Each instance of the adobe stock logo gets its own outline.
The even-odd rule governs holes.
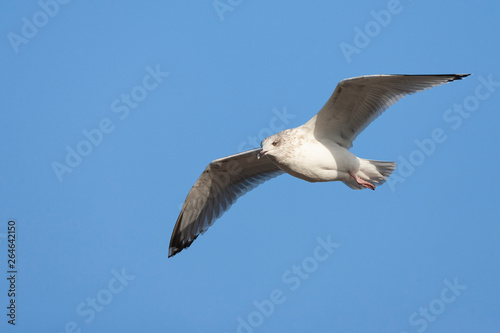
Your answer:
[[[62,162],[54,161],[51,164],[53,171],[59,182],[63,182],[63,175],[70,174],[83,162],[84,158],[89,156],[104,140],[106,134],[110,134],[115,130],[117,122],[108,117],[104,117],[99,122],[97,127],[89,130],[83,129],[81,132],[84,138],[73,146],[66,145],[66,157]],[[112,113],[116,114],[121,122],[128,118],[133,110],[139,107],[140,103],[148,97],[149,93],[159,87],[159,86],[169,74],[168,72],[162,72],[159,63],[154,70],[150,65],[145,68],[147,74],[144,75],[140,84],[133,87],[128,94],[122,93],[120,97],[113,100],[110,106]]]
[[[444,313],[448,306],[455,302],[462,293],[468,287],[459,283],[457,278],[454,278],[453,283],[446,279],[443,281],[445,286],[441,291],[439,297],[430,301],[427,306],[419,308],[418,312],[416,311],[411,314],[410,315],[408,320],[410,325],[416,327],[416,331],[419,333],[423,333],[428,328],[429,324],[436,321],[440,315]],[[409,333],[406,331],[401,331],[401,333]]]
[[[26,17],[22,17],[21,21],[23,22],[20,33],[8,32],[7,37],[15,54],[19,53],[20,46],[24,44],[25,45],[38,34],[39,30],[46,26],[59,12],[61,5],[67,5],[71,0],[49,0],[45,1],[41,0],[37,2],[37,3],[41,10],[34,13],[30,19]]]
[[[332,254],[340,247],[340,244],[332,242],[330,234],[326,238],[316,237],[317,244],[313,251],[311,256],[306,257],[298,264],[293,265],[282,273],[281,280],[290,292],[294,292],[300,288],[303,282],[308,280],[318,269],[321,263],[329,259]],[[264,324],[265,320],[273,315],[277,306],[285,303],[288,299],[286,289],[276,288],[269,293],[269,296],[262,300],[255,300],[251,303],[255,309],[245,316],[239,316],[236,318],[237,324],[236,333],[253,333],[256,329]]]
[[[214,0],[212,3],[213,7],[217,14],[221,22],[224,21],[226,13],[228,12],[232,12],[238,7],[242,4],[243,0]]]
[[[272,112],[274,116],[270,120],[268,126],[262,128],[258,131],[257,135],[250,135],[243,141],[238,145],[237,150],[238,152],[242,152],[246,150],[252,149],[260,146],[261,141],[267,137],[286,129],[286,127],[290,122],[290,120],[295,118],[297,115],[288,112],[286,106],[283,106],[281,110],[277,108],[273,108]]]
[[[500,81],[494,81],[491,73],[486,77],[480,74],[478,78],[478,83],[470,94],[464,97],[460,103],[454,103],[453,106],[445,110],[442,115],[442,119],[446,126],[439,126],[430,131],[429,136],[422,139],[415,139],[414,142],[416,147],[410,152],[406,156],[400,155],[398,157],[396,170],[387,181],[387,185],[393,193],[396,189],[396,184],[404,182],[415,173],[418,167],[422,165],[433,155],[438,151],[440,146],[448,140],[454,130],[455,132],[462,127],[464,122],[480,109],[481,105],[487,101],[500,87]]]
[[[388,27],[392,21],[394,16],[400,14],[404,8],[399,0],[389,0],[386,6],[386,9],[382,9],[377,11],[373,10],[370,11],[370,15],[373,19],[366,23],[363,28],[356,26],[353,28],[355,34],[353,38],[353,43],[351,44],[343,41],[339,45],[341,51],[348,64],[351,63],[353,54],[360,54],[362,50],[369,46],[373,39],[379,36],[383,30],[383,29]]]
[[[117,295],[123,292],[130,282],[134,280],[136,276],[127,273],[124,267],[119,271],[113,268],[110,272],[112,276],[108,281],[105,288],[100,289],[95,295],[95,297],[90,296],[86,298],[85,302],[81,302],[76,308],[76,314],[80,317],[84,318],[84,321],[87,325],[93,322],[97,315],[97,314],[102,312],[110,305]],[[82,329],[78,322],[72,320],[65,323],[63,333],[81,333]]]

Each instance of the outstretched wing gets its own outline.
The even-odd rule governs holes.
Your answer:
[[[203,233],[241,196],[266,181],[283,173],[280,169],[267,158],[258,159],[257,154],[262,149],[258,148],[212,161],[206,168],[189,192],[187,196],[173,231],[169,248],[169,258],[190,245],[199,235]]]
[[[378,75],[362,76],[343,80],[338,84],[331,97],[319,112],[302,127],[311,130],[316,138],[327,138],[348,149],[352,147],[353,141],[369,124],[390,106],[406,95],[422,91],[452,81],[461,79],[471,74],[450,74],[448,75]]]

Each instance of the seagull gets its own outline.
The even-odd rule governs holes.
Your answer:
[[[304,124],[298,127],[281,131],[264,139],[260,147],[215,160],[208,165],[189,192],[176,222],[170,241],[168,256],[171,257],[189,246],[199,235],[204,233],[241,196],[268,180],[285,173],[310,182],[321,182],[340,181],[353,189],[374,189],[384,183],[395,169],[397,163],[359,158],[349,151],[355,139],[369,124],[389,107],[405,96],[469,76],[471,74],[443,74],[439,75],[369,75],[345,79],[339,82],[330,98],[317,114]]]

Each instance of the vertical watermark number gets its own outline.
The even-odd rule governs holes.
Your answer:
[[[7,294],[8,298],[7,311],[8,323],[15,326],[16,314],[16,280],[17,276],[16,255],[16,221],[10,219],[7,223],[7,269],[6,273],[8,282],[9,280]]]

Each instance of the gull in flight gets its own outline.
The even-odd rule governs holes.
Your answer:
[[[350,78],[340,81],[330,98],[318,113],[307,122],[299,127],[285,130],[263,139],[261,147],[212,161],[203,172],[189,192],[176,222],[171,238],[168,256],[170,257],[190,246],[197,237],[202,234],[242,195],[266,181],[284,173],[311,182],[341,181],[352,189],[374,189],[385,182],[396,167],[396,163],[359,158],[349,151],[355,139],[369,124],[389,107],[405,96],[468,76],[469,74],[451,74],[447,75],[373,75]]]

